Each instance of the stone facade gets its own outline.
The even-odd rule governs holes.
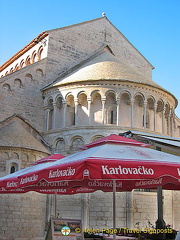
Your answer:
[[[66,155],[79,151],[79,147],[107,135],[122,133],[129,130],[142,132],[161,136],[168,139],[178,139],[180,135],[180,120],[174,113],[178,100],[169,92],[151,80],[153,67],[147,60],[106,17],[97,19],[75,25],[43,32],[15,55],[1,66],[0,91],[1,106],[0,111],[0,132],[2,137],[0,149],[1,176],[9,173],[13,165],[17,170],[51,153],[58,153]],[[46,224],[50,217],[55,215],[54,195],[45,195],[31,192],[26,194],[12,195],[1,194],[0,199],[0,209],[2,213],[0,217],[0,239],[15,240],[44,239]],[[57,202],[58,210],[60,217],[82,219],[84,227],[92,228],[112,227],[112,194],[99,191],[91,194],[79,194],[72,196],[57,196]],[[140,192],[134,191],[130,193],[117,193],[117,227],[123,227],[136,228],[138,221],[141,227],[147,227],[148,221],[154,224],[157,218],[157,192]],[[180,229],[180,204],[178,191],[164,191],[164,220],[176,229]]]

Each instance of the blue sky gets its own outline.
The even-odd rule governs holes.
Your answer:
[[[29,1],[15,0],[0,0],[0,7],[1,11],[0,16],[0,65],[1,65],[43,31],[66,26],[100,17],[103,11],[107,17],[126,37],[147,59],[155,68],[153,71],[153,80],[170,92],[180,101],[180,0],[92,0],[88,1],[84,0],[70,0],[66,1],[58,0],[33,0]],[[180,103],[175,112],[180,119]]]

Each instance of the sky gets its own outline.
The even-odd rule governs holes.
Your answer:
[[[44,31],[62,27],[90,20],[101,17],[104,11],[107,17],[111,22],[141,53],[155,68],[152,73],[153,80],[171,93],[180,101],[180,0],[89,0],[70,0],[66,1],[58,0],[33,0],[29,1],[19,0],[0,0],[0,62],[0,66],[39,34]],[[176,115],[180,118],[180,102],[175,111]]]

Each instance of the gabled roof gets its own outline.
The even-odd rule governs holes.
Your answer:
[[[87,24],[95,22],[105,21],[103,22],[108,23],[118,32],[119,32],[120,35],[133,47],[144,59],[152,68],[153,70],[154,68],[154,66],[141,54],[138,50],[124,35],[125,34],[122,34],[120,30],[116,28],[106,16],[102,16],[104,17],[101,17],[94,19],[86,21],[71,25],[63,27],[50,30],[46,31],[47,33],[51,34],[51,32],[54,32],[60,30],[68,29],[76,27]]]
[[[163,88],[154,82],[150,79],[144,76],[142,73],[128,65],[120,59],[115,56],[114,55],[111,49],[108,45],[104,46],[104,44],[101,48],[87,59],[86,59],[64,73],[59,77],[51,84],[44,88],[45,89],[50,87],[59,86],[80,82],[89,81],[107,80],[111,81],[115,80],[120,81],[127,81],[137,83],[145,84],[165,90]]]
[[[37,44],[37,40],[40,41],[53,32],[60,30],[62,30],[75,27],[86,24],[93,22],[104,21],[109,23],[112,27],[118,31],[121,35],[138,53],[149,63],[152,68],[154,68],[150,62],[139,52],[125,36],[111,23],[107,17],[101,17],[99,18],[95,18],[97,19],[90,20],[75,24],[64,27],[54,29],[50,30],[44,31],[41,33],[36,37],[28,44],[23,48],[20,50],[8,60],[1,66],[0,67],[0,72],[2,71],[14,61],[21,56],[35,45]]]
[[[0,147],[11,147],[24,148],[28,149],[35,150],[46,153],[50,153],[44,144],[41,143],[42,139],[43,140],[39,133],[28,123],[22,118],[16,115],[14,115],[10,117],[1,122],[0,123]]]

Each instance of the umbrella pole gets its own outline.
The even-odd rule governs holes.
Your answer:
[[[57,218],[57,190],[55,190],[55,218]]]
[[[113,231],[115,231],[116,227],[116,181],[117,180],[113,179]],[[113,240],[116,240],[116,233],[113,233]]]
[[[163,219],[163,199],[162,186],[158,186],[160,187],[157,187],[157,200],[158,214],[158,218],[156,222],[156,228],[164,229],[166,226],[165,221]]]

